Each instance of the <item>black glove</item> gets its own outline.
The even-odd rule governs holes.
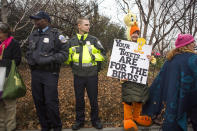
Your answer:
[[[53,56],[40,56],[37,60],[36,58],[36,62],[38,65],[42,65],[49,64],[55,62],[55,57]]]
[[[103,64],[99,61],[97,61],[98,72],[100,72],[101,68],[101,64]]]

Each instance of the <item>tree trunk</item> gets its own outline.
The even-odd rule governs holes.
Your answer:
[[[2,4],[1,11],[1,18],[2,22],[7,23],[8,21],[8,1],[6,0],[1,0],[1,6]]]

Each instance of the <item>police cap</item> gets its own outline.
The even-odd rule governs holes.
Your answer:
[[[43,19],[47,19],[49,23],[50,22],[51,22],[50,16],[45,12],[43,11],[38,12],[36,15],[33,16],[30,16],[31,19],[38,19],[36,20]]]

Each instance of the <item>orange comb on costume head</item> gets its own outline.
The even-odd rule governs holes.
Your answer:
[[[140,30],[138,26],[134,25],[135,26],[131,26],[130,31],[130,37],[134,32],[138,31],[139,33]]]

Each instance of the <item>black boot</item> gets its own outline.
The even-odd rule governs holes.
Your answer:
[[[95,121],[97,122],[92,122],[92,126],[97,129],[102,129],[103,127],[102,123],[99,121]]]
[[[61,127],[57,127],[56,129],[55,127],[53,131],[62,131],[62,128]]]
[[[76,123],[72,125],[72,130],[77,130],[84,126],[84,123],[80,122],[76,122]]]

